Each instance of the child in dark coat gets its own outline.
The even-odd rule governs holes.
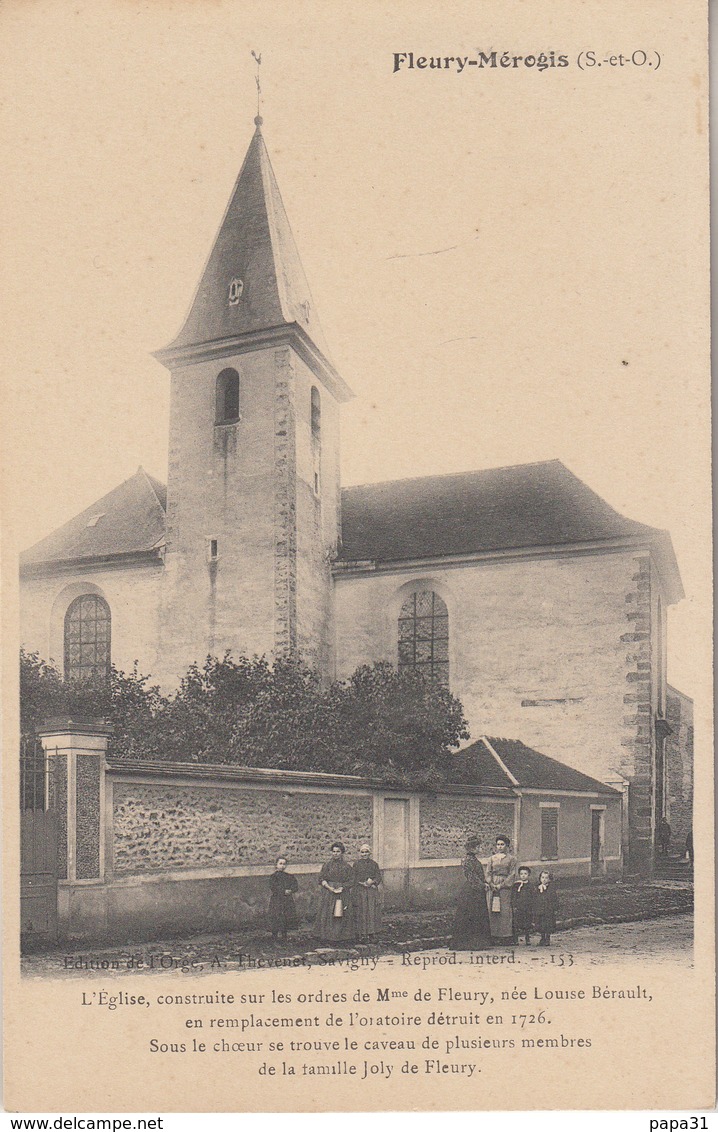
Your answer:
[[[276,860],[275,871],[269,878],[269,884],[271,893],[268,912],[268,922],[274,941],[281,935],[282,941],[286,943],[288,930],[298,927],[299,922],[294,903],[294,895],[298,890],[298,882],[296,877],[286,873],[287,859],[281,856]]]
[[[535,928],[541,933],[540,946],[550,946],[550,936],[556,929],[556,922],[558,911],[558,898],[555,885],[548,870],[542,870],[540,874],[539,883],[536,890],[534,908]]]
[[[524,935],[526,944],[531,944],[530,935],[534,922],[534,907],[535,889],[531,881],[531,869],[527,866],[520,866],[518,870],[518,878],[512,888],[513,943],[518,944],[520,935]]]

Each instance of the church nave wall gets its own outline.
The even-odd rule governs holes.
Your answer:
[[[450,687],[464,705],[473,739],[485,734],[514,738],[601,780],[618,770],[630,777],[635,770],[636,738],[643,735],[636,697],[650,696],[652,673],[643,609],[636,622],[637,595],[645,592],[636,578],[648,554],[626,549],[622,552],[484,561],[448,568],[336,577],[337,638],[337,677],[347,677],[358,664],[397,659],[397,594],[437,586],[449,610]]]
[[[23,579],[20,599],[21,607],[22,643],[27,650],[37,652],[44,660],[53,662],[62,673],[64,654],[64,621],[67,610],[73,600],[85,592],[101,595],[111,608],[111,659],[116,668],[129,672],[137,659],[141,673],[155,675],[158,663],[157,648],[159,596],[162,577],[162,565],[154,565],[103,569]]]

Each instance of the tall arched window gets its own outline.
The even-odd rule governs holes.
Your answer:
[[[399,660],[399,671],[414,670],[421,672],[431,681],[442,687],[449,687],[449,635],[448,612],[446,605],[438,594],[430,590],[413,592],[404,602],[401,608],[398,624],[399,634],[398,648]]]
[[[216,385],[216,424],[234,423],[239,420],[240,412],[240,400],[239,373],[234,368],[226,368],[218,375]]]
[[[311,432],[314,439],[319,440],[321,432],[321,401],[319,391],[314,385],[311,389]]]
[[[84,594],[74,600],[66,611],[64,627],[64,670],[66,679],[84,679],[97,676],[105,677],[109,675],[111,660],[111,618],[109,606],[103,598],[95,594]]]

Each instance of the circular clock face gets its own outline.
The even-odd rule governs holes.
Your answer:
[[[244,284],[242,280],[237,277],[234,277],[229,284],[228,293],[228,305],[235,306],[239,304],[244,288]]]

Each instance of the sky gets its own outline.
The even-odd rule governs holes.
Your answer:
[[[170,376],[151,354],[171,341],[184,319],[254,128],[256,89],[251,48],[262,54],[264,136],[334,362],[356,394],[342,414],[342,471],[345,484],[559,459],[625,516],[671,531],[687,595],[669,618],[669,679],[690,694],[707,672],[710,574],[706,127],[696,60],[667,56],[656,73],[634,68],[579,72],[573,63],[581,44],[540,6],[486,4],[470,21],[451,22],[452,5],[415,4],[410,17],[369,5],[352,10],[315,2],[263,14],[229,3],[43,3],[6,5],[0,46],[1,122],[10,156],[0,199],[4,215],[3,280],[11,314],[3,330],[5,552],[32,543],[142,467],[165,480]],[[567,52],[572,67],[546,70],[393,71],[394,51],[457,56],[477,50]],[[676,5],[658,3],[635,11],[633,44],[659,50]],[[618,2],[608,2],[595,15],[596,44],[609,44],[618,11],[628,38],[631,21]]]

